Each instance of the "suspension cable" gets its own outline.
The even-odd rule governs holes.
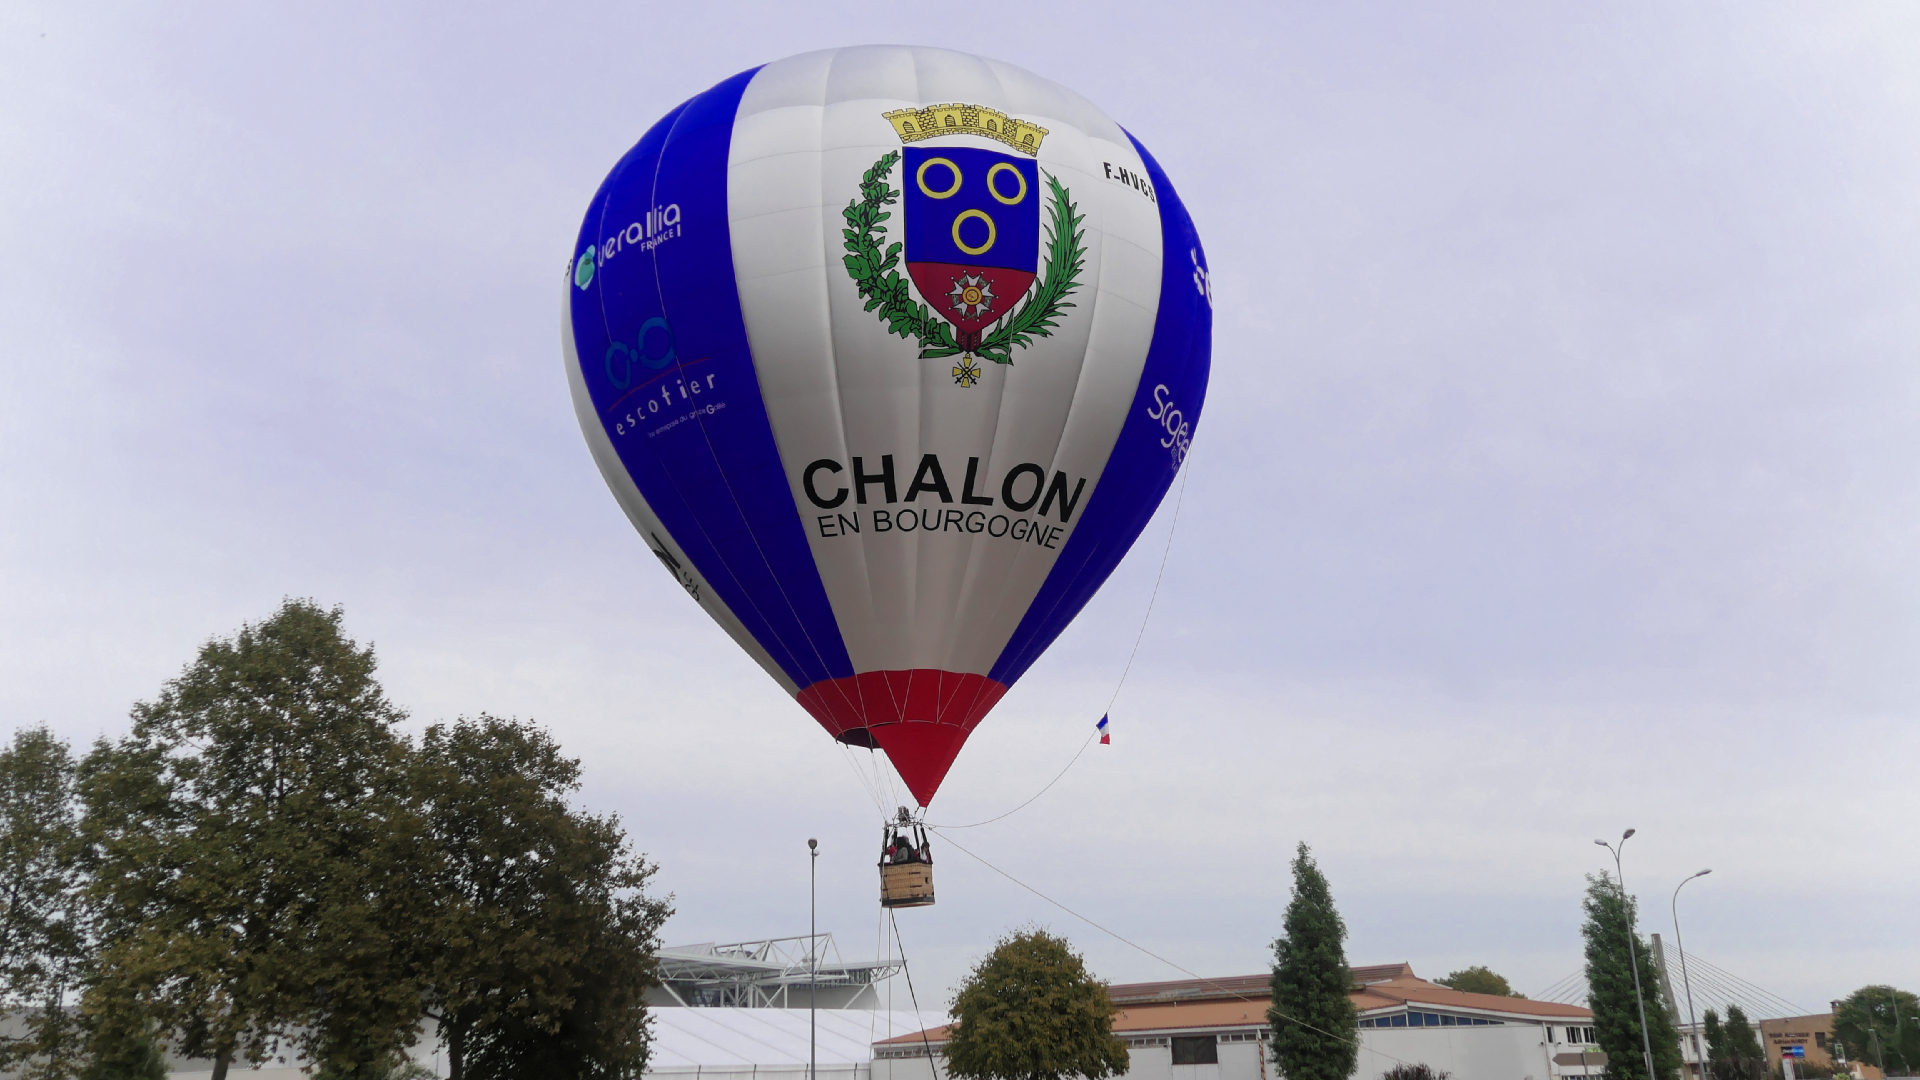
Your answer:
[[[996,873],[1064,912],[1144,954],[1203,983],[1216,987],[1236,999],[1246,1001],[1260,1000],[1256,996],[1233,990],[1218,981],[1198,974],[1173,961],[1162,956],[1055,900],[966,848],[950,837],[943,837],[946,842]],[[1406,1060],[1373,1048],[1364,1047],[1357,1035],[1342,1035],[1331,1032],[1279,1010],[1269,997],[1271,1015],[1326,1037],[1347,1043],[1398,1063],[1411,1064]]]
[[[1182,467],[1179,491],[1153,588],[1134,643],[1103,715],[1110,714],[1137,656],[1160,590],[1184,499],[1184,490],[1192,469]],[[1090,733],[1066,764],[1050,781],[1032,796],[1008,810],[994,817],[964,825],[942,825],[937,827],[943,829],[966,829],[993,823],[1008,817],[1036,801],[1060,781],[1081,757],[1093,741],[1095,735]]]
[[[917,1002],[917,994],[915,994],[908,963],[897,925],[897,917],[892,909],[887,909],[887,915],[893,929],[896,943],[902,963],[902,971],[906,978],[912,1004],[914,1008],[916,1024],[924,1024]],[[927,1033],[927,1029],[922,1027],[920,1034],[935,1080],[939,1078],[938,1063],[934,1056]]]

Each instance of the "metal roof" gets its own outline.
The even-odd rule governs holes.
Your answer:
[[[720,944],[710,943],[662,948],[657,952],[662,982],[674,998],[688,1005],[751,1007],[786,1007],[795,1003],[784,994],[788,988],[807,986],[817,966],[817,985],[822,989],[867,987],[901,970],[898,960],[843,961],[829,933]]]

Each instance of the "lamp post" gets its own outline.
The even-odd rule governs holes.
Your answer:
[[[816,1009],[817,983],[817,949],[816,894],[818,846],[817,839],[811,838],[807,841],[810,855],[809,910],[809,1069],[808,1080],[816,1080],[817,1066],[817,1024]]]
[[[1701,1049],[1698,1027],[1695,1018],[1683,941],[1677,916],[1677,899],[1680,889],[1688,882],[1711,873],[1711,869],[1704,869],[1687,878],[1677,885],[1670,905],[1674,923],[1676,944],[1678,948],[1683,974],[1683,988],[1687,999],[1690,1036],[1694,1050],[1696,1064],[1702,1080],[1706,1077],[1705,1059]]]
[[[1623,834],[1617,846],[1601,839],[1595,839],[1594,844],[1607,848],[1616,860],[1616,881],[1628,920],[1626,926],[1629,949],[1630,965],[1633,977],[1648,1080],[1659,1080],[1655,1072],[1641,984],[1638,971],[1632,903],[1625,891],[1621,856],[1626,840],[1636,833],[1636,829],[1628,828]]]

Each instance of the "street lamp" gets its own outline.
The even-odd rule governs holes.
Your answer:
[[[1625,891],[1621,856],[1626,840],[1636,833],[1636,829],[1628,828],[1621,836],[1618,846],[1597,838],[1594,844],[1607,848],[1616,860],[1616,881],[1628,919],[1627,931],[1630,961],[1634,984],[1648,1080],[1658,1080],[1654,1067],[1640,978],[1638,971],[1632,903]]]
[[[816,1012],[817,980],[817,954],[816,893],[818,846],[817,839],[809,838],[807,842],[810,853],[809,976],[809,1030],[810,1053],[808,1079],[815,1080],[817,1071],[817,1021]]]
[[[1711,869],[1704,869],[1685,879],[1675,888],[1671,904],[1675,933],[1683,974],[1683,985],[1687,999],[1689,1024],[1691,1029],[1690,1036],[1694,1048],[1696,1065],[1703,1080],[1706,1074],[1704,1056],[1701,1051],[1699,1033],[1691,997],[1690,982],[1684,951],[1684,945],[1677,916],[1677,898],[1681,887],[1693,880],[1711,873]]]

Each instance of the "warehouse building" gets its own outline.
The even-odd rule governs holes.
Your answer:
[[[1352,999],[1360,1015],[1360,1056],[1355,1077],[1368,1080],[1403,1062],[1423,1063],[1465,1080],[1550,1080],[1601,1075],[1606,1059],[1592,1044],[1592,1015],[1589,1009],[1570,1005],[1461,992],[1421,979],[1405,963],[1355,968]],[[1277,1080],[1266,1053],[1269,975],[1230,978],[1113,985],[1108,989],[1120,1011],[1113,1029],[1128,1045],[1131,1080]],[[944,1026],[876,1042],[870,1080],[946,1080],[944,1062],[938,1058],[949,1028]]]

